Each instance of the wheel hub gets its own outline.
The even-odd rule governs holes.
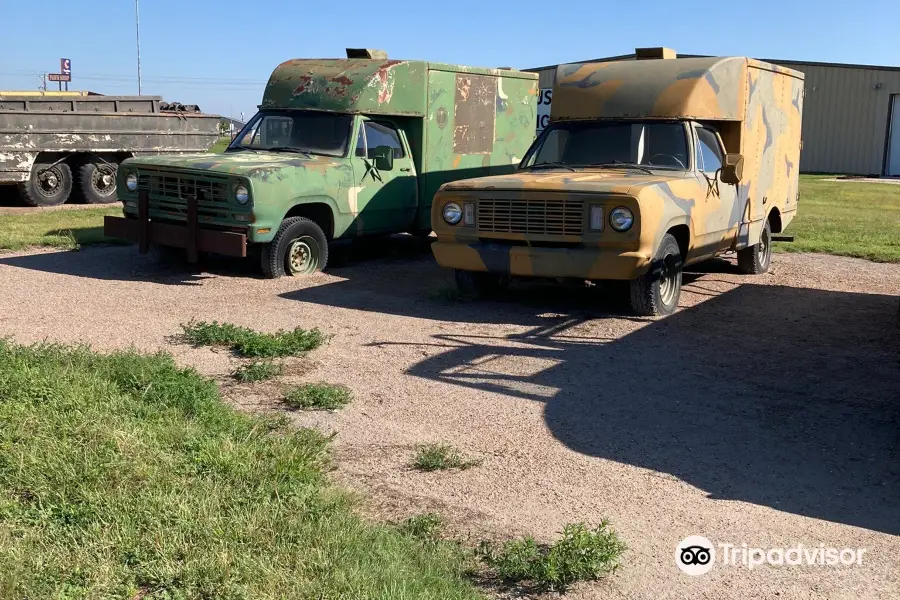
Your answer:
[[[663,303],[668,306],[673,300],[677,291],[677,270],[674,265],[671,256],[667,256],[663,264],[659,287],[660,297]]]
[[[56,194],[61,183],[62,179],[61,175],[57,172],[56,167],[50,167],[52,168],[42,171],[39,175],[37,188],[40,193],[45,196],[52,196]]]
[[[319,258],[318,246],[313,238],[303,237],[292,241],[288,249],[287,256],[287,265],[291,274],[309,274],[314,272],[318,266]]]
[[[114,171],[107,165],[97,165],[91,178],[91,184],[95,191],[102,195],[109,195],[115,190],[115,184]]]

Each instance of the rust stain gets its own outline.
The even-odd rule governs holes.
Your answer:
[[[345,75],[340,75],[342,76],[337,76],[330,79],[331,82],[337,83],[346,86],[350,85],[354,82],[350,78]]]
[[[462,158],[462,155],[457,154],[454,159],[453,162],[453,169],[458,168]]]

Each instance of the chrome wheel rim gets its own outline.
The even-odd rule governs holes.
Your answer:
[[[660,278],[659,288],[660,298],[664,305],[669,306],[674,300],[676,296],[678,287],[677,276],[678,278],[678,271],[674,264],[674,259],[671,255],[666,257],[663,263],[662,272]]]
[[[293,275],[306,274],[310,274],[316,271],[319,263],[319,251],[318,244],[310,237],[305,236],[292,241],[288,249],[286,260],[289,272]]]

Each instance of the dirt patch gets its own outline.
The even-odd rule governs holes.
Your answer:
[[[338,412],[287,412],[296,423],[335,433],[337,479],[371,496],[368,511],[392,519],[437,509],[460,534],[471,538],[529,534],[548,542],[568,521],[610,519],[629,545],[624,569],[606,583],[576,586],[571,598],[884,598],[900,596],[895,576],[900,570],[900,330],[897,325],[900,266],[818,255],[775,255],[773,273],[757,277],[740,276],[730,261],[715,261],[687,275],[680,311],[663,320],[633,318],[624,304],[605,297],[603,289],[575,290],[540,284],[516,285],[498,302],[453,302],[445,292],[452,278],[435,265],[426,247],[402,237],[365,251],[368,258],[308,279],[257,279],[254,264],[222,261],[195,269],[162,266],[126,247],[0,256],[0,332],[21,341],[87,341],[100,348],[168,349],[181,361],[215,377],[230,373],[241,361],[228,353],[167,342],[190,318],[226,321],[259,329],[318,327],[333,337],[291,381],[325,381],[350,387],[355,402]],[[854,567],[717,567],[701,578],[684,575],[674,567],[675,545],[689,534],[751,547],[867,548],[864,563]],[[417,443],[448,442],[483,464],[464,471],[423,473],[408,467]],[[232,401],[253,409],[281,410],[268,387],[230,386]]]

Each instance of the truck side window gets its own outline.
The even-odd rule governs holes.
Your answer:
[[[380,123],[372,121],[366,121],[364,129],[365,129],[366,145],[368,158],[374,158],[374,151],[377,146],[387,146],[392,147],[395,159],[404,157],[405,153],[399,138],[399,135],[395,128],[385,123]]]
[[[714,173],[721,168],[723,160],[722,155],[717,136],[712,130],[702,127],[696,127],[698,141],[696,162],[699,170],[706,173]]]

